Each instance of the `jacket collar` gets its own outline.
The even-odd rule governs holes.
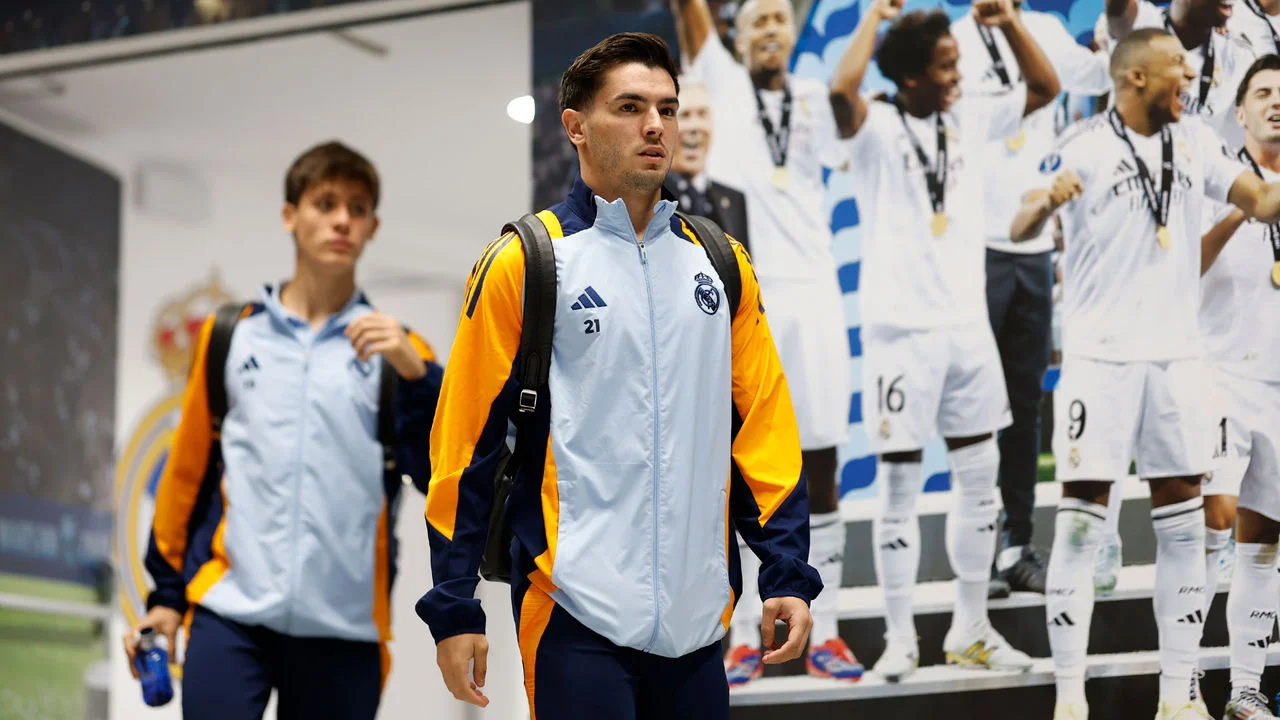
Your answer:
[[[271,316],[283,324],[294,329],[307,328],[308,324],[301,318],[283,306],[280,300],[280,294],[286,284],[285,280],[275,283],[269,283],[263,286],[261,296],[264,307]],[[317,335],[333,327],[344,327],[355,318],[355,314],[362,308],[372,308],[364,292],[357,288],[341,309],[329,317],[324,326],[318,331]]]
[[[569,209],[589,226],[595,226],[613,234],[621,236],[634,243],[634,230],[624,202],[620,199],[608,203],[593,192],[578,174],[575,178],[566,201]],[[664,184],[661,190],[661,198],[654,208],[654,216],[650,222],[645,234],[645,241],[656,239],[662,231],[671,227],[671,219],[677,207],[676,197]]]

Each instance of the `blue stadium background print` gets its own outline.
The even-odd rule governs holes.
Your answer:
[[[860,311],[858,298],[861,251],[859,215],[850,177],[845,173],[834,171],[828,173],[826,203],[834,236],[833,249],[844,299],[844,308],[850,346],[853,395],[850,402],[851,441],[840,450],[840,493],[844,499],[875,496],[876,457],[870,453],[861,418],[862,355]],[[827,82],[841,55],[847,47],[861,14],[862,1],[851,4],[847,0],[815,0],[798,39],[792,62],[793,74]],[[1024,4],[1027,8],[1056,14],[1082,45],[1088,45],[1092,37],[1093,27],[1103,10],[1103,0],[1033,0]],[[948,490],[950,486],[945,447],[940,440],[936,440],[924,450],[924,471],[928,478],[924,491]],[[969,3],[907,1],[905,11],[941,7],[953,20],[971,11]],[[868,70],[864,92],[893,91],[893,86],[873,67]]]

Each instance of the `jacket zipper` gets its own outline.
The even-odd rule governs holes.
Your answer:
[[[660,626],[661,614],[659,595],[658,543],[659,531],[659,483],[660,477],[659,466],[661,457],[658,394],[658,358],[654,301],[645,245],[643,237],[638,237],[637,242],[646,285],[651,341],[651,353],[653,417],[653,441],[654,445],[653,466],[653,539],[652,570],[653,598],[655,615],[653,631],[645,649],[646,653],[651,650],[657,638]]]
[[[304,470],[303,457],[303,447],[306,437],[306,422],[310,364],[314,342],[314,336],[304,352],[302,398],[302,410],[299,420],[299,436],[293,499],[292,540],[293,549],[289,573],[288,609],[285,626],[292,630],[292,620],[297,599],[296,592],[299,572],[298,567],[300,553],[298,547],[301,534],[300,529],[300,509],[302,504],[301,487]]]

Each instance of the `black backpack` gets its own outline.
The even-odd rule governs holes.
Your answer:
[[[229,303],[221,306],[216,311],[206,356],[206,389],[213,434],[215,438],[220,437],[221,426],[227,410],[227,397],[225,383],[225,366],[235,326],[250,305],[238,303]],[[394,450],[396,443],[394,404],[398,376],[389,363],[384,362],[380,364],[378,415],[377,420],[377,438],[383,449],[384,474],[392,475],[397,466]]]
[[[537,410],[539,397],[546,394],[551,359],[557,283],[554,251],[551,238],[543,222],[535,214],[529,214],[504,226],[501,234],[516,233],[521,240],[525,259],[523,324],[517,357],[519,392],[517,406],[518,418],[529,417]],[[485,580],[510,584],[512,570],[511,551],[513,531],[506,517],[506,507],[520,459],[508,448],[504,437],[494,478],[493,496],[488,530],[480,567],[480,576]],[[741,296],[741,279],[735,254],[727,235],[716,223],[706,217],[677,213],[695,234],[724,285],[732,318],[738,312]]]

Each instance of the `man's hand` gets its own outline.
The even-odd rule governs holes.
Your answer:
[[[881,21],[891,21],[901,14],[906,0],[874,0],[869,12],[878,16]]]
[[[489,700],[480,690],[484,687],[487,670],[488,643],[485,636],[481,634],[461,634],[445,639],[437,644],[437,661],[447,688],[456,699],[484,708],[489,704]],[[474,659],[473,673],[471,664]],[[468,674],[475,675],[473,680]]]
[[[400,377],[406,380],[417,380],[426,375],[426,364],[411,343],[402,326],[393,317],[375,312],[361,317],[348,325],[345,333],[350,339],[361,361],[366,363],[374,354],[381,354],[386,362],[390,363]]]
[[[1048,201],[1050,211],[1055,211],[1066,202],[1079,198],[1083,191],[1081,180],[1073,170],[1068,169],[1057,175],[1051,188]]]
[[[767,664],[776,664],[799,658],[804,649],[812,627],[812,619],[808,604],[796,597],[776,597],[765,601],[763,605],[763,615],[761,628],[762,644],[766,651],[762,661]],[[775,620],[780,620],[787,624],[788,631],[785,643],[775,642]]]
[[[972,12],[977,23],[992,27],[1004,26],[1014,21],[1015,17],[1011,0],[975,0],[972,5]]]
[[[129,670],[136,680],[139,676],[138,671],[135,665],[136,649],[136,644],[140,631],[148,628],[164,636],[168,643],[168,651],[172,660],[177,657],[176,633],[182,622],[182,615],[176,610],[160,606],[154,606],[133,629],[125,634],[123,639]]]

